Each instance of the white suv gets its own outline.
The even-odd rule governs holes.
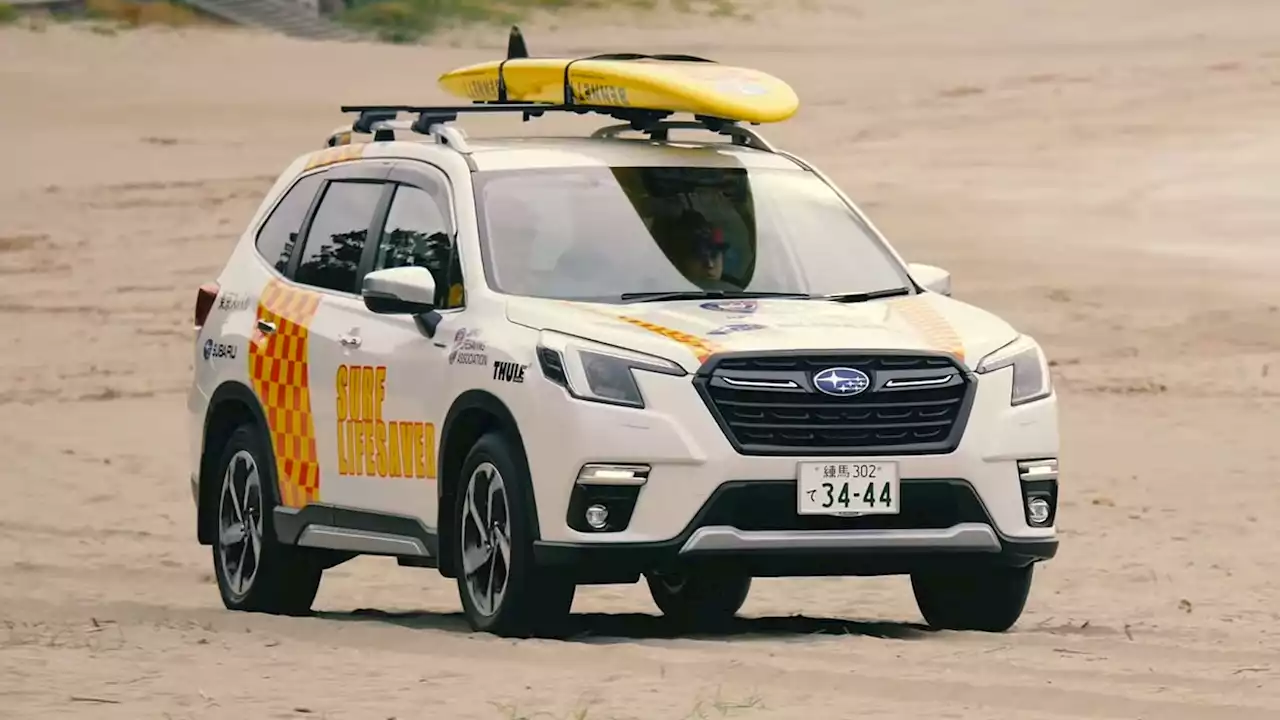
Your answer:
[[[196,305],[190,444],[199,541],[212,547],[218,585],[227,608],[277,613],[308,613],[324,569],[366,553],[456,578],[465,613],[474,629],[519,637],[564,628],[577,584],[646,582],[662,614],[691,628],[725,621],[741,608],[753,577],[909,574],[924,619],[939,628],[1004,631],[1022,614],[1035,564],[1057,553],[1057,404],[1045,358],[1035,341],[992,314],[949,297],[949,275],[936,267],[907,264],[847,197],[815,168],[733,122],[675,123],[658,116],[603,128],[588,137],[469,140],[454,122],[463,112],[529,112],[529,107],[476,105],[456,108],[344,108],[360,118],[325,148],[296,159],[270,189],[215,282],[200,288]],[[728,138],[668,140],[669,131],[707,128]]]

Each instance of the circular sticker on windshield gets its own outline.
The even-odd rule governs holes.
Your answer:
[[[767,326],[751,323],[739,323],[725,325],[713,330],[709,331],[707,335],[727,335],[742,332],[747,332],[767,329]]]
[[[701,303],[700,308],[721,312],[738,313],[751,313],[756,311],[758,304],[756,300],[724,300]]]

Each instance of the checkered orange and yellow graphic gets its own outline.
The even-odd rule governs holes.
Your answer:
[[[301,507],[318,499],[319,469],[315,432],[310,403],[308,368],[308,344],[309,326],[320,302],[320,294],[293,288],[273,279],[262,293],[258,308],[258,319],[275,324],[276,331],[266,334],[256,332],[248,353],[249,373],[255,390],[264,406],[277,465],[277,475],[281,504],[287,507]]]
[[[928,297],[919,295],[890,299],[890,304],[893,310],[898,313],[937,350],[954,354],[960,362],[964,362],[965,352],[963,341],[943,315],[934,306]]]
[[[705,362],[708,357],[720,349],[717,345],[697,336],[628,316],[618,316],[621,320],[656,333],[680,343],[693,351],[699,362]]]

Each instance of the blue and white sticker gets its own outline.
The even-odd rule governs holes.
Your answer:
[[[735,313],[752,313],[756,311],[758,307],[758,301],[751,299],[744,299],[742,300],[729,300],[705,302],[699,306],[703,309],[720,312]]]
[[[742,332],[746,332],[766,329],[766,326],[757,324],[747,323],[739,323],[725,325],[709,332],[708,335],[727,335]]]

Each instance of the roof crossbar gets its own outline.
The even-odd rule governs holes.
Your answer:
[[[703,118],[696,122],[680,121],[658,121],[641,130],[652,140],[661,141],[668,140],[669,129],[702,129],[729,137],[734,145],[748,147],[772,153],[776,152],[775,147],[754,130],[731,123],[716,123],[710,118]],[[612,138],[623,132],[636,129],[627,124],[602,127],[593,132],[592,138]]]
[[[595,131],[591,137],[612,137],[629,130],[647,134],[651,139],[665,141],[670,129],[702,129],[729,137],[737,145],[774,153],[774,147],[756,132],[731,120],[695,114],[693,122],[666,120],[674,112],[655,110],[586,105],[552,105],[520,102],[506,103],[479,102],[471,105],[447,106],[376,105],[345,105],[340,108],[345,113],[359,113],[351,126],[351,132],[366,134],[374,133],[374,141],[393,140],[395,130],[408,130],[420,134],[437,135],[444,142],[462,149],[463,141],[453,133],[444,132],[447,124],[456,121],[462,114],[479,114],[520,113],[525,121],[549,112],[560,112],[578,114],[597,113],[621,120],[623,124],[604,127]],[[402,113],[416,115],[416,119],[407,124],[398,118]]]
[[[343,105],[340,110],[345,113],[360,113],[352,127],[355,132],[371,133],[373,123],[385,120],[394,120],[401,113],[414,114],[418,116],[413,129],[424,134],[432,125],[456,121],[462,114],[481,114],[520,113],[525,121],[546,113],[565,112],[579,114],[594,113],[604,115],[633,124],[639,130],[648,125],[671,115],[671,111],[588,105],[555,105],[527,102],[510,102],[502,103],[481,101],[468,105],[442,106],[384,105]],[[721,120],[727,124],[733,121]]]

